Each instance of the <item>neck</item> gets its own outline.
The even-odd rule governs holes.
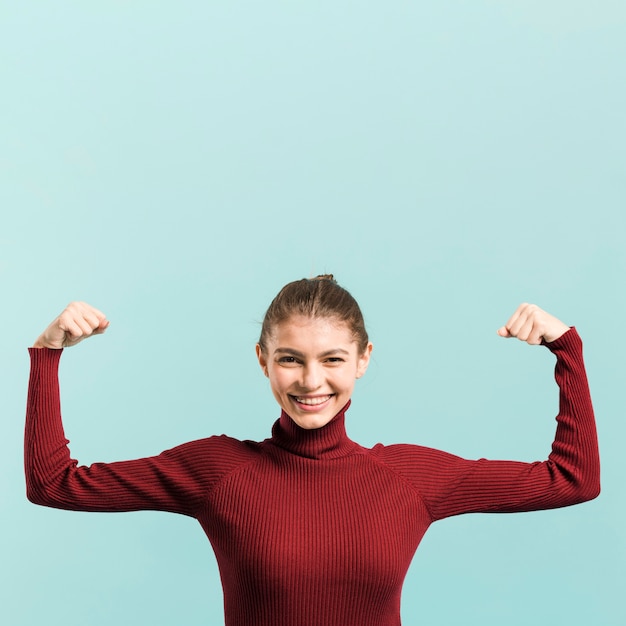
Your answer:
[[[297,425],[283,409],[280,419],[274,425],[272,431],[272,440],[275,445],[291,453],[302,457],[314,459],[323,459],[337,458],[348,455],[357,445],[348,438],[345,429],[345,413],[350,405],[350,400],[333,419],[321,428],[313,429],[305,429]]]

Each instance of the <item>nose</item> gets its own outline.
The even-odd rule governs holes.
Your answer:
[[[308,364],[302,368],[302,374],[301,383],[302,389],[308,392],[317,390],[321,387],[323,380],[323,374],[319,365],[314,363],[315,364]]]

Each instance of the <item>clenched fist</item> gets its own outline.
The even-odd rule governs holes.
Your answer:
[[[46,348],[59,349],[72,346],[93,335],[103,333],[109,325],[105,315],[97,309],[84,302],[72,302],[65,309],[46,329],[33,344],[33,348]]]
[[[508,322],[497,331],[500,336],[507,338],[515,337],[532,345],[540,344],[543,340],[548,343],[557,339],[567,331],[569,327],[558,319],[544,311],[534,304],[523,303],[516,310],[511,317]]]

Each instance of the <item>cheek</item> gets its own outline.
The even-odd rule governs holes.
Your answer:
[[[291,377],[288,371],[277,369],[271,369],[270,368],[268,378],[269,376],[271,388],[277,392],[286,389],[291,383]]]
[[[350,393],[355,383],[355,374],[353,370],[349,372],[343,372],[341,376],[335,377],[332,381],[337,391],[344,393]]]

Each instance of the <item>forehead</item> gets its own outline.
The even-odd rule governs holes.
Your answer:
[[[329,349],[341,347],[345,349],[356,343],[350,329],[346,323],[335,318],[317,317],[293,316],[288,319],[276,325],[273,329],[271,340],[274,349],[278,347],[283,347],[319,349],[320,348]]]

